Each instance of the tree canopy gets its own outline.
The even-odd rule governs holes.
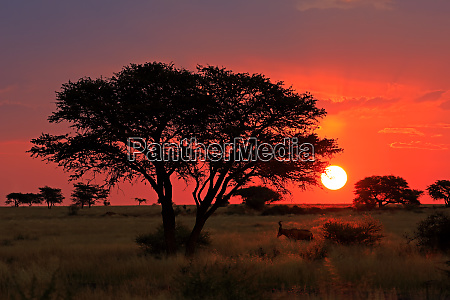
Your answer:
[[[450,207],[450,181],[448,180],[437,180],[436,182],[428,186],[426,189],[429,195],[435,200],[444,200],[447,207]]]
[[[174,253],[176,249],[175,236],[175,216],[172,199],[172,178],[177,177],[193,185],[193,199],[197,206],[197,220],[187,245],[187,254],[192,254],[200,232],[209,216],[229,199],[234,192],[255,178],[259,178],[265,184],[272,184],[281,192],[287,192],[289,183],[303,188],[320,183],[320,174],[328,163],[326,159],[341,151],[334,140],[319,138],[315,132],[319,120],[325,116],[325,110],[316,107],[316,101],[311,94],[298,94],[291,88],[286,88],[282,82],[273,83],[262,74],[234,73],[223,68],[199,66],[196,73],[161,63],[148,63],[141,65],[128,65],[110,78],[86,78],[64,84],[57,94],[57,109],[48,119],[53,123],[68,122],[73,132],[62,135],[43,134],[32,141],[31,155],[56,163],[72,173],[71,178],[77,179],[88,174],[105,176],[105,184],[109,186],[125,181],[146,180],[155,191],[161,204],[164,230],[168,253]],[[161,148],[167,144],[177,144],[179,148]],[[178,159],[185,156],[190,159]]]
[[[380,207],[390,204],[420,204],[418,199],[424,192],[410,188],[406,180],[401,177],[390,175],[387,176],[370,176],[358,181],[355,185],[354,193],[356,196],[353,201],[355,206],[362,206],[368,208]]]

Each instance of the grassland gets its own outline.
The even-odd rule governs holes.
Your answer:
[[[154,231],[161,221],[159,206],[131,206],[127,207],[96,207],[80,210],[78,215],[68,216],[68,207],[55,207],[49,210],[45,207],[0,207],[0,299],[233,299],[450,299],[450,281],[443,269],[449,269],[445,262],[450,260],[448,255],[436,253],[420,254],[412,243],[407,244],[403,234],[412,232],[418,222],[436,210],[446,210],[430,208],[410,211],[402,210],[377,211],[369,214],[383,224],[383,241],[375,247],[329,245],[319,238],[323,221],[333,217],[349,220],[361,218],[363,213],[347,209],[324,213],[276,216],[262,216],[256,213],[243,213],[239,207],[222,208],[208,220],[205,229],[210,232],[212,242],[210,246],[200,250],[194,260],[187,260],[181,255],[170,258],[161,258],[144,255],[133,240],[137,235]],[[310,228],[317,238],[313,242],[288,240],[284,237],[277,239],[276,235],[280,219],[286,227]],[[195,216],[182,209],[177,221],[192,227]],[[104,215],[109,211],[117,214]]]

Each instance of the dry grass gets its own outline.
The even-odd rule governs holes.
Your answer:
[[[206,229],[211,233],[212,245],[198,254],[192,262],[182,256],[160,259],[143,255],[133,240],[139,234],[151,232],[160,224],[160,207],[137,206],[132,207],[97,207],[81,210],[77,216],[68,216],[68,207],[56,207],[49,210],[44,207],[0,207],[0,299],[7,299],[196,299],[422,299],[449,299],[450,293],[449,278],[440,270],[450,258],[442,254],[421,255],[413,245],[407,245],[403,235],[413,231],[417,222],[425,218],[428,212],[400,211],[375,212],[370,215],[383,224],[385,236],[379,245],[374,247],[333,245],[321,239],[321,226],[328,218],[335,217],[356,222],[362,215],[348,210],[326,214],[283,216],[227,215],[225,207],[207,222]],[[291,241],[283,237],[276,239],[279,220],[287,227],[310,228],[316,238],[313,242]],[[186,225],[192,226],[195,216],[181,214],[177,219]],[[102,216],[108,211],[116,212],[114,216]]]

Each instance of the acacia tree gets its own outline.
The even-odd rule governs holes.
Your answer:
[[[445,201],[445,205],[446,207],[450,207],[450,181],[448,180],[438,180],[433,184],[429,185],[426,189],[429,195],[435,200],[443,200]]]
[[[378,205],[380,208],[388,204],[420,204],[418,199],[423,193],[423,191],[412,189],[410,189],[406,180],[401,177],[389,175],[390,176],[370,176],[358,181],[355,185],[354,193],[356,196],[353,201],[355,206],[358,207],[374,208]]]
[[[7,195],[7,199],[4,203],[9,204],[14,203],[14,206],[18,207],[21,204],[25,204],[29,206],[31,206],[34,204],[41,204],[43,200],[42,196],[40,194],[34,193],[11,193]]]
[[[23,195],[25,194],[21,193],[11,193],[7,195],[6,198],[5,204],[13,204],[15,208],[16,207],[20,207],[18,206],[22,203]]]
[[[176,252],[175,233],[175,215],[172,203],[172,187],[171,176],[187,163],[181,161],[149,159],[144,155],[130,156],[130,138],[139,137],[139,143],[147,145],[161,145],[168,142],[180,140],[185,136],[195,136],[196,121],[199,120],[199,110],[205,107],[202,95],[199,90],[197,76],[185,70],[177,69],[170,65],[155,62],[142,65],[128,65],[110,78],[101,78],[97,79],[85,78],[63,84],[62,89],[57,94],[57,110],[48,118],[51,123],[68,122],[74,132],[62,135],[43,134],[38,138],[32,140],[33,146],[29,151],[33,157],[39,157],[44,160],[56,163],[72,173],[71,180],[78,179],[90,173],[94,176],[99,173],[105,176],[105,184],[110,187],[122,181],[146,180],[156,193],[161,204],[165,240],[168,254],[172,254]]]
[[[41,197],[47,204],[49,209],[54,205],[58,203],[59,205],[64,200],[64,196],[62,194],[61,189],[53,188],[46,186],[44,187],[39,188]]]
[[[316,99],[310,94],[298,94],[291,88],[286,88],[282,82],[272,82],[262,74],[234,73],[225,69],[210,66],[198,69],[201,79],[201,86],[213,108],[202,120],[203,129],[198,132],[198,141],[214,154],[210,159],[205,159],[189,167],[182,177],[195,182],[193,197],[197,208],[195,224],[186,246],[186,256],[194,255],[197,240],[206,221],[219,207],[225,204],[238,189],[256,179],[276,188],[280,193],[287,193],[290,184],[304,188],[310,185],[319,185],[320,175],[328,163],[324,159],[341,151],[333,139],[321,139],[314,132],[320,119],[326,115],[325,109],[316,108]]]
[[[74,204],[79,205],[83,208],[87,204],[89,208],[93,205],[98,201],[106,200],[109,195],[109,191],[97,185],[85,184],[80,182],[74,184],[74,189],[71,195]]]
[[[161,204],[165,240],[168,254],[175,254],[175,214],[173,209],[171,176],[177,176],[189,182],[195,182],[193,197],[197,207],[197,218],[186,248],[186,255],[193,255],[199,235],[208,217],[220,206],[227,202],[233,193],[256,177],[269,184],[273,183],[282,191],[287,192],[286,184],[295,183],[302,187],[319,183],[320,174],[327,164],[324,158],[340,151],[332,139],[320,139],[314,132],[318,121],[326,112],[316,107],[316,100],[309,94],[297,94],[290,88],[284,88],[282,82],[272,83],[262,75],[236,74],[226,70],[212,67],[200,68],[194,73],[161,63],[148,63],[143,65],[129,65],[111,78],[90,79],[86,78],[64,84],[61,91],[57,93],[57,110],[49,119],[50,123],[68,121],[74,132],[59,136],[44,134],[31,142],[35,144],[29,152],[34,156],[57,163],[66,170],[73,172],[71,178],[76,179],[90,172],[106,176],[105,183],[110,186],[124,180],[132,181],[140,179],[146,180],[155,191]],[[235,160],[234,155],[245,155],[256,149],[256,144],[230,150],[231,160],[209,159],[171,159],[175,153],[169,149],[161,149],[158,145],[181,142],[193,137],[211,152],[219,153],[217,145],[232,142],[237,138],[244,140],[251,138],[258,143],[274,146],[287,138],[295,139],[296,144],[284,150],[289,154],[311,155],[310,159],[284,160]],[[301,147],[302,142],[314,146],[313,153]]]

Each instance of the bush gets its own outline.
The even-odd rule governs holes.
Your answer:
[[[417,244],[422,251],[429,250],[435,251],[437,250],[445,252],[450,250],[450,218],[442,213],[434,213],[426,218],[426,219],[418,223],[417,229],[415,233],[415,238],[418,242]]]
[[[144,252],[149,254],[156,255],[166,252],[166,248],[164,234],[164,229],[162,223],[154,233],[138,235],[135,239],[135,241]],[[176,224],[175,233],[176,243],[178,249],[182,249],[185,245],[189,237],[191,232],[189,228],[181,224]],[[199,237],[197,242],[198,246],[206,246],[210,244],[209,232],[202,231]]]
[[[380,222],[370,217],[367,217],[358,221],[347,221],[336,219],[331,219],[325,222],[322,228],[325,239],[336,243],[345,245],[360,244],[371,246],[380,241],[383,236],[380,233],[382,229]]]

